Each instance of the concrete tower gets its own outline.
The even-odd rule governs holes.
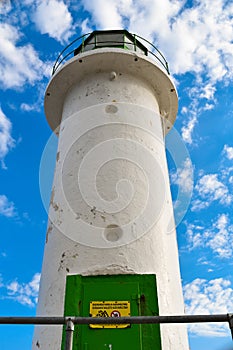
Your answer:
[[[45,112],[49,124],[59,138],[56,167],[52,191],[37,314],[47,316],[90,316],[166,315],[183,314],[184,310],[175,227],[164,143],[164,137],[175,121],[177,110],[177,94],[168,72],[166,62],[159,52],[155,50],[155,55],[149,54],[148,49],[133,35],[124,30],[118,31],[94,31],[74,50],[74,55],[55,71],[45,93]],[[186,329],[184,325],[160,325],[86,326],[80,326],[74,335],[73,350],[98,350],[103,349],[126,350],[188,350]],[[33,349],[54,350],[62,349],[62,327],[57,326],[41,327],[35,327]]]

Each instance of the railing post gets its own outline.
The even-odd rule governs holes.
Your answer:
[[[137,35],[133,34],[134,38],[134,51],[136,52],[137,51],[136,46],[136,36]]]
[[[84,52],[84,40],[85,40],[83,36],[82,39],[82,47],[81,52]]]
[[[66,326],[66,337],[65,346],[65,350],[72,350],[73,344],[73,337],[74,329],[74,325],[73,321],[69,318],[67,321]]]
[[[229,325],[231,332],[232,340],[233,338],[233,314],[228,314],[228,319]]]

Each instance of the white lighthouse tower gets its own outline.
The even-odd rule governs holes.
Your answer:
[[[137,37],[124,30],[109,31],[95,31],[81,41],[80,46],[76,45],[73,57],[57,68],[47,88],[45,98],[45,113],[49,124],[59,138],[56,166],[49,210],[49,220],[44,255],[37,314],[41,316],[117,316],[182,315],[184,311],[176,236],[164,143],[164,137],[175,121],[177,110],[177,92],[169,76],[166,62],[157,50],[153,56]],[[157,325],[81,325],[74,330],[73,350],[99,350],[103,349],[122,350],[188,350],[187,332],[184,325]],[[61,326],[36,326],[32,349],[55,350],[64,349]]]

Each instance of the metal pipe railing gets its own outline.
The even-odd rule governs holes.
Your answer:
[[[157,47],[152,43],[151,43],[146,39],[136,34],[128,33],[132,35],[134,39],[133,42],[129,41],[126,38],[124,41],[110,40],[109,43],[111,44],[110,47],[114,47],[114,45],[121,45],[126,44],[135,46],[134,47],[134,51],[137,51],[137,47],[136,42],[137,38],[138,38],[143,41],[143,45],[146,43],[147,46],[149,45],[149,48],[147,47],[146,48],[148,53],[152,55],[156,60],[158,60],[163,67],[167,72],[169,74],[170,74],[168,64],[165,57]],[[75,39],[70,43],[61,51],[56,60],[53,66],[52,73],[52,75],[56,72],[59,67],[65,62],[66,62],[66,59],[70,58],[74,53],[77,48],[77,46],[81,41],[81,48],[82,46],[81,52],[83,52],[85,47],[84,45],[85,41],[91,33],[87,33]],[[99,45],[108,43],[107,42],[107,41],[102,42],[98,41]],[[93,43],[85,43],[86,47],[90,46],[88,45],[93,45]],[[94,37],[95,41],[95,49],[96,47],[96,36]],[[149,50],[150,47],[152,49],[150,50]]]
[[[214,322],[224,322],[233,323],[233,314],[227,313],[229,314],[205,315],[201,315],[161,316],[142,316],[120,317],[115,317],[113,323],[113,318],[109,317],[55,317],[40,316],[30,317],[14,317],[8,316],[0,317],[0,324],[19,324],[52,325],[66,325],[70,319],[74,324],[124,324],[124,323],[131,324],[146,324],[173,323],[196,323],[207,322],[205,323]]]
[[[175,316],[141,316],[121,317],[117,318],[107,317],[46,317],[42,316],[30,317],[0,317],[0,324],[18,324],[51,325],[66,325],[66,331],[65,350],[72,350],[74,327],[75,324],[154,324],[183,323],[205,323],[218,322],[228,322],[231,334],[233,340],[233,314],[229,313],[227,314],[205,315],[183,315]]]

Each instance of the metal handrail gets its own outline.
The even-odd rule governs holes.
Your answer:
[[[157,57],[153,52],[149,51],[149,52],[157,58],[162,64],[163,66],[164,64],[165,62],[165,66],[164,66],[166,69],[168,73],[169,74],[170,74],[169,70],[168,63],[166,60],[165,56],[160,52],[162,51],[159,51],[155,45],[151,43],[146,39],[138,35],[137,34],[137,38],[141,39],[153,47],[153,48],[162,58],[164,62],[163,64],[162,61],[162,60]]]
[[[233,322],[233,314],[229,313],[227,314],[205,315],[186,315],[158,316],[140,316],[122,317],[118,317],[114,318],[114,324],[123,324],[127,323],[132,324],[143,324],[176,323],[183,323],[222,322]],[[49,324],[58,325],[65,325],[70,320],[75,324],[113,324],[113,317],[82,317],[70,316],[64,317],[50,316],[18,317],[5,316],[0,318],[0,324],[24,324],[51,325]]]
[[[66,325],[66,329],[65,350],[72,350],[74,327],[75,324],[133,324],[155,324],[178,323],[187,323],[220,322],[228,322],[231,332],[232,338],[233,340],[233,314],[229,313],[227,314],[205,315],[201,315],[157,316],[138,316],[124,317],[114,318],[114,322],[112,317],[44,317],[34,316],[36,317],[0,317],[0,324],[18,324],[51,325]]]
[[[67,61],[68,58],[73,55],[75,50],[77,47],[78,42],[80,42],[79,47],[82,43],[83,46],[84,40],[92,33],[87,33],[75,39],[62,50],[58,56],[53,66],[52,75],[56,72],[60,65]],[[169,75],[170,73],[168,63],[166,60],[165,56],[159,51],[157,47],[146,39],[138,35],[130,33],[135,39],[135,40],[138,38],[144,41],[144,42],[152,47],[151,51],[146,47],[148,51],[149,55],[150,54],[159,61],[159,62],[167,72]],[[129,44],[134,44],[134,51],[136,51],[137,46],[133,43],[130,41],[108,41],[117,45]],[[102,42],[98,42],[98,44],[106,44],[106,41]],[[91,45],[93,45],[87,43],[86,46]],[[72,46],[76,44],[75,48]],[[112,44],[111,47],[113,47]],[[71,48],[71,50],[68,49]]]
[[[62,50],[58,56],[53,66],[53,69],[52,74],[56,73],[55,72],[61,64],[67,57],[73,53],[75,49],[74,49],[68,53],[63,57],[62,56],[65,51],[75,43],[81,39],[82,39],[82,44],[84,38],[91,34],[92,33],[87,33],[75,39]],[[61,57],[61,61],[60,59]]]

